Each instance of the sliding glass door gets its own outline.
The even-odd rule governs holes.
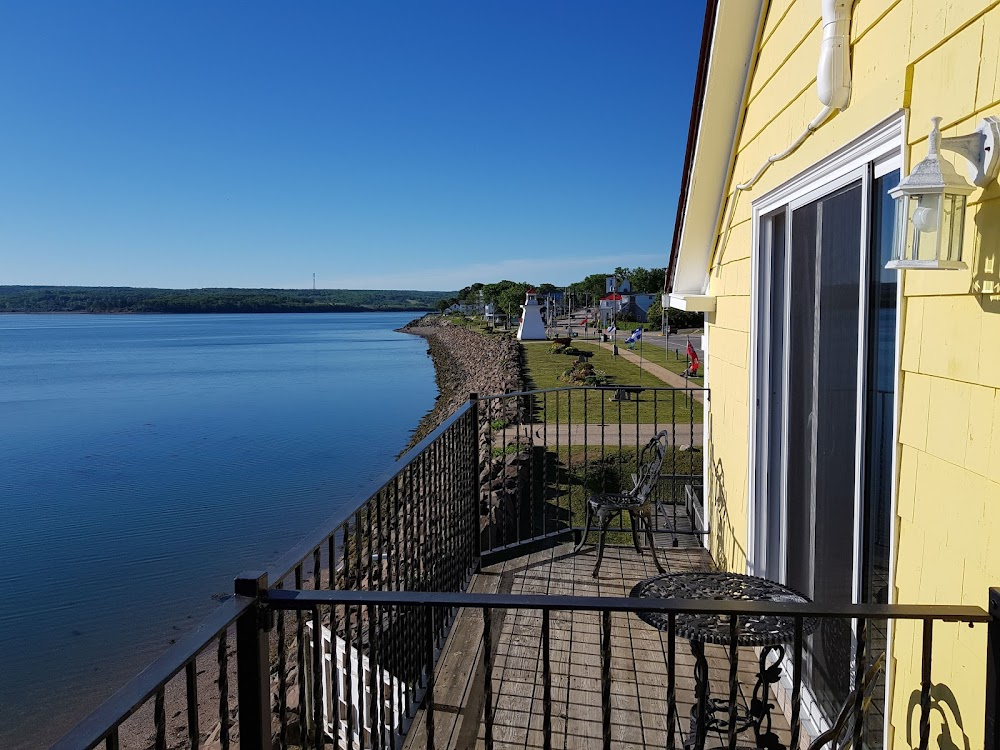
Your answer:
[[[884,392],[895,371],[894,349],[886,342],[895,337],[895,298],[890,309],[885,301],[894,291],[881,286],[882,231],[873,231],[873,220],[881,228],[886,177],[875,179],[871,164],[825,188],[816,189],[761,217],[758,228],[757,389],[754,544],[756,572],[789,585],[816,601],[833,604],[878,597],[873,565],[887,572],[888,489],[891,485],[892,419],[874,393]],[[805,683],[826,721],[837,714],[851,690],[850,666],[854,648],[852,622],[845,620],[826,623],[808,639],[804,670]]]

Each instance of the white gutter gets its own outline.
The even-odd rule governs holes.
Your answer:
[[[766,0],[719,0],[709,49],[706,79],[689,172],[686,176],[687,201],[681,221],[671,286],[663,300],[663,305],[687,310],[714,311],[714,300],[705,296],[708,264],[719,231],[722,207],[721,198],[731,177],[732,157],[749,93],[750,78],[762,34]]]

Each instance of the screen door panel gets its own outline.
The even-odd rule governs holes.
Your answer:
[[[860,262],[863,222],[863,191],[860,181],[793,211],[791,227],[789,333],[788,349],[789,387],[787,392],[788,438],[786,449],[786,580],[789,585],[824,603],[850,603],[853,594],[855,482],[858,401]],[[827,716],[834,716],[850,691],[851,622],[830,620],[809,639],[808,684]]]

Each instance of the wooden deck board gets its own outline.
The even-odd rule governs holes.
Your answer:
[[[667,728],[667,636],[628,613],[612,613],[611,702],[611,746],[666,748]],[[551,718],[552,747],[567,750],[602,748],[601,614],[559,611],[550,614]],[[543,748],[543,674],[540,611],[509,610],[494,613],[493,738],[496,750]],[[570,544],[562,544],[485,568],[482,575],[499,582],[498,591],[519,594],[561,594],[587,596],[626,596],[637,581],[657,574],[650,554],[640,556],[632,547],[608,546],[598,579],[591,578],[596,551],[591,545],[574,555]],[[463,733],[452,718],[451,729],[436,733],[438,748],[486,747],[480,695],[478,704],[467,696],[454,712],[467,722]],[[675,644],[677,709],[676,742],[680,748],[694,699],[693,658],[687,640],[677,639]],[[669,572],[711,568],[709,554],[686,539],[679,548],[661,547],[661,561]],[[728,697],[729,657],[726,647],[707,645],[710,682],[714,697]],[[740,649],[738,670],[741,702],[749,705],[757,669],[757,656],[751,648]],[[474,626],[460,633],[456,627],[450,638],[482,640],[481,616],[476,613]],[[773,729],[786,745],[790,734],[784,717],[776,709]],[[450,664],[449,670],[474,670],[482,662],[481,650],[470,648],[479,660],[475,666]],[[724,746],[726,737],[709,736],[707,747]],[[482,672],[474,680],[468,675],[463,683],[481,689]],[[740,743],[753,745],[753,736],[743,735]],[[410,736],[406,747],[424,747]],[[451,683],[462,684],[462,680],[452,675]],[[418,713],[415,726],[424,720]]]

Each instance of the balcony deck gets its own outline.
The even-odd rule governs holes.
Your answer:
[[[639,620],[634,614],[612,613],[611,740],[615,747],[667,747],[666,635]],[[552,715],[552,748],[602,748],[601,679],[601,625],[599,612],[553,612],[550,621],[550,644]],[[658,573],[649,553],[640,556],[632,546],[608,546],[598,579],[591,576],[596,556],[595,545],[589,544],[577,555],[569,543],[565,543],[483,568],[473,588],[501,593],[588,596],[626,596],[636,583]],[[494,614],[493,639],[495,644],[492,687],[494,711],[494,748],[543,748],[543,691],[540,612],[527,610],[509,610]],[[482,719],[483,681],[482,652],[469,653],[469,644],[481,641],[481,615],[462,612],[448,645],[463,644],[458,653],[444,651],[435,684],[460,686],[449,693],[436,695],[435,745],[448,748],[485,747]],[[669,535],[657,534],[659,556],[668,573],[712,569],[712,558],[691,536],[680,537],[679,547],[672,549]],[[677,748],[686,734],[694,697],[693,658],[686,640],[676,642]],[[713,696],[728,696],[729,659],[724,646],[706,645]],[[739,675],[742,703],[749,704],[757,669],[757,655],[749,648],[740,652]],[[425,715],[418,714],[405,747],[425,747]],[[791,735],[783,715],[775,708],[773,729],[787,747]],[[724,736],[709,734],[706,748],[728,746]],[[741,745],[754,745],[752,735],[740,735]]]

